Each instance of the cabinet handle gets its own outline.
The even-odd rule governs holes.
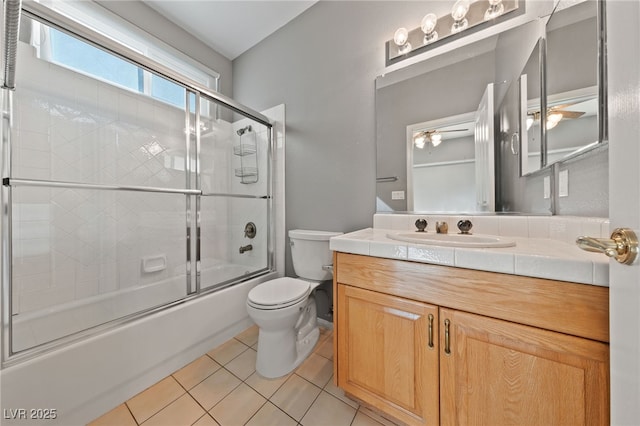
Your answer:
[[[446,319],[445,319],[444,323],[445,329],[444,331],[445,335],[445,344],[444,351],[446,355],[450,355],[451,354],[450,345],[450,320]]]
[[[434,348],[433,335],[433,331],[434,315],[429,313],[428,318],[428,346],[431,350],[432,349]]]

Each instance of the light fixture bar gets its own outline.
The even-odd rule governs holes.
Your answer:
[[[456,22],[451,13],[438,17],[434,15],[425,21],[425,16],[421,26],[410,31],[400,40],[396,37],[386,42],[386,62],[387,66],[436,46],[441,45],[444,40],[450,37],[459,37],[466,33],[468,34],[470,29],[479,30],[515,16],[514,11],[519,10],[518,15],[524,12],[524,3],[520,0],[479,0],[468,2],[468,10],[460,22]],[[424,25],[432,31],[428,37],[423,29]],[[452,2],[452,6],[460,6],[462,2]],[[431,29],[431,23],[435,20],[435,28]],[[433,34],[437,34],[434,38]]]

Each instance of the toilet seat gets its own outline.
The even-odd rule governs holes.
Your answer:
[[[270,310],[285,308],[296,304],[308,298],[311,291],[309,282],[294,278],[284,277],[262,283],[253,288],[248,294],[247,303],[251,306],[257,309]]]

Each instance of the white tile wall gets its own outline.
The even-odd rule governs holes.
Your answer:
[[[73,331],[181,297],[186,288],[185,196],[173,194],[17,187],[13,190],[13,314],[20,314],[15,329],[15,348],[24,348]],[[34,58],[30,53],[31,48],[20,44],[19,67],[26,71],[15,94],[12,177],[103,184],[180,188],[185,186],[186,135],[183,111],[168,105]],[[230,279],[229,271],[240,274],[267,267],[267,199],[211,198],[202,199],[202,269],[209,269],[208,284]],[[200,147],[203,191],[267,196],[267,128],[243,118],[234,124],[219,120],[207,120]],[[235,130],[250,123],[254,129],[258,147],[257,160],[261,178],[256,184],[243,185],[233,172],[239,158],[232,153],[238,138]],[[284,197],[284,105],[268,111],[275,123],[276,169],[276,197]],[[143,272],[141,259],[148,256],[166,257],[166,267],[156,272]],[[249,220],[257,224],[259,236],[250,241],[244,237],[244,226]],[[239,247],[250,242],[255,248],[240,256]],[[57,315],[37,320],[44,311]],[[284,226],[284,210],[275,215]],[[238,265],[235,269],[218,267],[229,263]],[[72,309],[63,315],[63,306]],[[284,258],[278,260],[284,268]]]

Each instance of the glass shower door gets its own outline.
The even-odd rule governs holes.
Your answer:
[[[11,248],[11,353],[17,353],[104,324],[180,300],[190,292],[189,262],[185,230],[190,224],[187,205],[199,192],[188,188],[188,140],[185,130],[186,88],[165,79],[162,84],[178,94],[173,102],[155,98],[143,83],[151,72],[30,18],[23,18],[25,30],[20,41],[17,68],[25,72],[17,74],[11,134],[11,167],[9,176]],[[116,70],[132,68],[131,78],[140,77],[139,86],[110,80],[108,74],[96,75],[86,59],[100,61],[98,72],[113,65]],[[34,47],[34,34],[48,33],[54,45]],[[55,49],[74,44],[78,49],[68,52],[82,57],[68,58]]]
[[[200,288],[204,290],[222,287],[248,278],[272,268],[271,201],[271,188],[269,158],[271,154],[271,140],[270,129],[259,123],[234,113],[210,100],[203,100],[201,122],[199,183],[203,193],[200,202]],[[216,115],[207,116],[205,111],[217,111]]]
[[[202,293],[229,286],[271,271],[274,267],[271,165],[273,130],[265,117],[189,80],[183,81],[165,68],[162,74],[138,64],[149,64],[129,51],[130,60],[113,52],[120,48],[102,49],[30,17],[22,17],[15,91],[2,100],[13,100],[3,126],[2,247],[2,279],[3,361],[23,358],[159,310]]]

